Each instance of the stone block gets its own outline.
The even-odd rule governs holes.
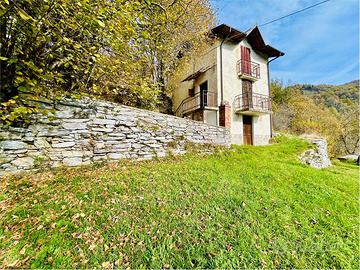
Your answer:
[[[49,148],[50,146],[50,145],[47,140],[43,137],[39,137],[34,141],[34,145],[38,148],[41,149],[45,148]]]
[[[143,147],[145,145],[138,143],[133,143],[132,142],[131,147],[135,149],[139,149]]]
[[[138,138],[138,135],[136,134],[127,134],[126,137],[127,138],[131,139],[132,138]]]
[[[5,140],[0,142],[0,148],[4,149],[5,150],[10,150],[27,149],[29,145],[19,140]]]
[[[156,152],[157,157],[161,158],[166,156],[166,152]]]
[[[146,145],[152,148],[159,148],[163,146],[161,144],[157,144],[153,143],[154,144],[148,144]]]
[[[117,121],[117,125],[121,125],[129,127],[135,127],[138,125],[134,122],[130,121]]]
[[[61,161],[55,161],[51,163],[50,167],[55,168],[60,167],[64,164],[61,163]]]
[[[122,131],[116,132],[116,129],[113,133],[107,134],[112,137],[117,137],[124,138],[127,136],[121,132]]]
[[[35,136],[31,136],[27,135],[23,137],[22,140],[24,142],[33,142],[35,138],[33,137]]]
[[[88,122],[91,120],[87,118],[71,118],[69,119],[64,119],[63,121],[67,123],[83,123]]]
[[[6,154],[9,155],[23,154],[27,152],[29,150],[27,149],[19,149],[17,150],[10,150],[6,151]]]
[[[52,147],[57,148],[64,148],[71,147],[75,145],[75,142],[62,142],[60,143],[54,143],[53,142]]]
[[[69,158],[64,158],[62,162],[63,162],[64,165],[72,167],[82,165],[82,158],[80,157],[67,157]]]
[[[25,157],[21,158],[17,158],[10,163],[19,168],[25,169],[29,169],[33,167],[34,165],[34,159],[31,157]]]
[[[124,154],[120,153],[110,153],[106,156],[110,159],[117,160],[126,158],[126,156]]]
[[[46,131],[44,132],[40,131],[37,136],[55,137],[61,137],[69,135],[71,133],[67,130],[48,130],[50,131]]]
[[[96,132],[103,133],[101,132],[108,133],[113,132],[113,128],[92,128],[91,131]]]
[[[132,146],[131,145],[130,143],[123,143],[117,142],[116,144],[108,145],[109,148],[116,149],[128,149]]]
[[[96,155],[92,157],[92,160],[95,161],[103,160],[107,158],[107,156],[105,155]]]
[[[72,110],[66,109],[68,110],[56,111],[55,113],[55,117],[58,118],[62,119],[66,118],[64,119],[72,118],[74,115],[74,111]]]
[[[87,123],[79,122],[64,122],[62,126],[64,126],[62,127],[66,129],[73,130],[86,129],[87,127]]]
[[[97,118],[93,120],[93,124],[98,125],[115,125],[116,121],[111,119],[101,119]]]
[[[84,152],[82,151],[78,151],[74,150],[72,151],[62,151],[61,154],[63,157],[82,157],[84,156]]]

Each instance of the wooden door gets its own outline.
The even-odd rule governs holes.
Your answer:
[[[243,46],[241,46],[241,65],[242,73],[249,75],[251,75],[251,65],[250,48]]]
[[[243,109],[247,109],[252,108],[252,82],[247,80],[242,80],[242,105]]]
[[[248,145],[252,145],[253,144],[252,125],[252,118],[251,116],[243,115],[243,138],[244,144]]]

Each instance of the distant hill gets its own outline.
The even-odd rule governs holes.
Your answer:
[[[299,84],[295,86],[304,94],[313,98],[315,101],[322,102],[328,107],[332,107],[339,111],[345,106],[355,104],[359,104],[359,80],[355,80],[341,85],[332,85],[322,84],[318,85],[304,84]]]
[[[348,83],[345,84],[352,84],[358,87],[359,87],[360,80],[355,80],[353,81],[352,81]]]

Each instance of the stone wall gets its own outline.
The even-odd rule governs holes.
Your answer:
[[[110,161],[124,159],[149,159],[155,157],[165,157],[168,153],[181,154],[185,152],[187,142],[228,146],[230,142],[229,130],[221,127],[209,125],[186,119],[111,103],[84,98],[80,100],[67,99],[57,103],[41,102],[41,106],[52,111],[48,115],[40,114],[34,115],[31,120],[31,124],[27,128],[9,127],[0,129],[0,176],[24,170],[34,169],[40,166],[54,167],[83,165],[98,161]]]
[[[304,138],[313,144],[316,147],[313,149],[309,149],[300,155],[299,159],[306,164],[307,164],[312,167],[319,169],[326,168],[332,165],[328,155],[327,147],[327,143],[326,139],[322,138],[315,137],[315,138],[308,135],[303,135],[300,137]]]

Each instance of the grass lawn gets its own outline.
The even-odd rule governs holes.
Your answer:
[[[337,162],[331,168],[320,170],[313,169],[297,161],[297,155],[309,146],[298,139],[280,138],[278,144],[262,147],[243,146],[206,156],[194,153],[179,157],[138,163],[124,162],[107,165],[96,165],[73,169],[63,169],[23,175],[1,180],[0,201],[0,267],[55,268],[81,268],[88,267],[119,268],[259,268],[359,268],[359,195],[358,166]]]

